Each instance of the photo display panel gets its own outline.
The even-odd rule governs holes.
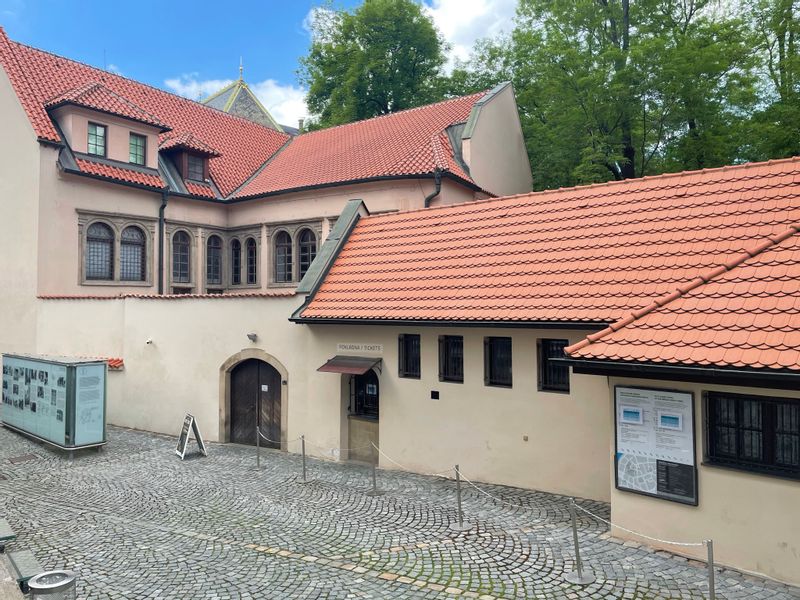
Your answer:
[[[698,504],[694,422],[694,399],[692,393],[662,389],[625,387],[619,386],[615,388],[615,422],[616,446],[615,463],[617,488],[693,505]]]

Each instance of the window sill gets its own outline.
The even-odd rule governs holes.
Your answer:
[[[440,376],[439,381],[443,383],[450,383],[463,384],[465,380],[461,379],[462,380],[451,379],[441,378]]]
[[[776,472],[766,468],[746,464],[738,465],[718,462],[707,458],[700,463],[704,467],[715,468],[758,476],[762,476],[795,481],[800,481],[800,471],[796,474]]]
[[[152,282],[146,281],[131,281],[109,280],[82,280],[79,285],[86,286],[118,287],[151,287],[153,286]]]
[[[539,387],[541,388],[538,388],[538,392],[543,393],[563,395],[570,395],[572,391],[568,390],[559,390],[543,388]]]
[[[398,376],[399,378],[408,379],[418,380],[422,379],[420,375],[400,374]]]
[[[268,288],[292,288],[297,286],[299,282],[272,282],[268,284]]]
[[[485,383],[484,385],[485,387],[489,387],[505,389],[512,389],[513,385],[512,384],[490,383]]]

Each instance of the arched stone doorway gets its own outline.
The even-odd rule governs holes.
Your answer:
[[[280,448],[286,451],[286,445],[288,414],[288,373],[283,364],[271,355],[259,349],[252,348],[243,350],[229,358],[220,368],[220,439],[229,442],[249,444],[256,444],[256,423],[260,426],[263,434],[273,440],[280,441]],[[262,437],[261,445],[279,447],[278,444],[268,444]]]

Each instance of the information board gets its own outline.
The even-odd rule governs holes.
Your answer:
[[[184,420],[179,437],[176,449],[176,453],[182,460],[185,456],[188,445],[190,432],[192,432],[198,445],[200,453],[204,456],[207,456],[207,449],[200,433],[199,428],[193,415],[187,414]]]
[[[615,455],[616,487],[621,490],[631,491],[674,501],[698,505],[694,420],[694,399],[692,393],[662,389],[616,386],[615,391],[615,409],[616,451]]]

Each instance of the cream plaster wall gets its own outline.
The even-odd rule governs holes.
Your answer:
[[[220,385],[223,364],[238,353],[259,350],[274,357],[288,372],[288,438],[297,437],[305,405],[306,330],[289,322],[288,317],[300,302],[298,298],[291,296],[271,298],[155,299],[39,300],[39,334],[36,353],[80,356],[124,357],[124,372],[109,374],[108,421],[113,424],[169,434],[177,433],[186,412],[196,415],[204,436],[211,441],[220,441],[220,424],[226,416]],[[250,342],[247,333],[258,333],[257,342]]]
[[[4,70],[0,67],[0,146],[0,254],[3,258],[0,273],[0,352],[30,352],[34,350],[36,331],[35,295],[36,291],[37,240],[39,233],[38,210],[39,174],[40,154],[54,157],[54,151],[40,146],[27,117],[15,94]]]
[[[158,129],[126,119],[73,106],[64,106],[54,110],[53,114],[70,146],[76,152],[87,153],[88,145],[88,125],[90,121],[107,127],[106,158],[128,163],[130,158],[129,136],[131,132],[146,136],[147,140],[146,145],[145,166],[154,169],[158,167]]]
[[[532,175],[519,117],[518,110],[512,85],[508,85],[483,105],[473,131],[471,138],[463,141],[462,149],[465,161],[469,164],[471,176],[475,182],[483,188],[499,196],[530,192],[532,188]]]
[[[613,390],[616,385],[672,389],[693,392],[695,401],[696,452],[698,464],[698,506],[694,507],[615,489],[613,463],[611,470],[611,498],[612,520],[615,524],[661,539],[681,541],[700,541],[713,538],[715,559],[718,563],[753,572],[791,583],[800,584],[800,519],[797,514],[800,503],[800,482],[702,464],[704,454],[703,391],[726,391],[735,393],[800,399],[800,392],[651,380],[610,378],[611,403],[607,407],[613,425]],[[691,556],[705,560],[705,548],[683,548],[648,542],[671,551],[684,551]],[[613,532],[619,537],[642,540],[617,529]],[[613,428],[610,437],[610,452],[614,452]]]
[[[303,433],[334,457],[347,443],[347,419],[343,419],[342,396],[346,391],[338,374],[316,372],[316,368],[336,354],[337,343],[383,344],[383,368],[380,377],[380,415],[379,434],[382,450],[398,462],[419,472],[437,472],[459,463],[468,478],[608,501],[610,491],[607,474],[611,460],[607,440],[611,430],[606,401],[607,390],[604,378],[571,374],[571,394],[537,392],[537,338],[567,338],[573,343],[586,336],[586,331],[507,329],[324,325],[313,325],[307,345],[308,396],[302,399],[308,406],[294,412],[306,426]],[[513,341],[513,388],[485,387],[483,377],[483,339],[485,335],[510,336]],[[461,384],[438,381],[438,335],[464,335],[465,383]],[[398,334],[415,332],[422,336],[422,375],[421,380],[398,378]],[[431,390],[440,391],[440,400],[431,400]],[[393,468],[392,464],[382,459],[382,467]]]

